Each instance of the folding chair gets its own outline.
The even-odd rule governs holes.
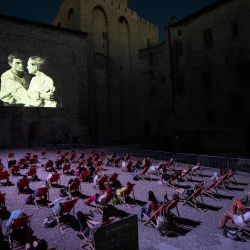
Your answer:
[[[165,165],[165,163],[162,163],[158,164],[155,168],[155,174],[159,176],[162,174],[162,170]]]
[[[34,154],[32,157],[33,158],[30,158],[29,162],[30,166],[35,166],[38,162],[38,158],[34,158]],[[35,156],[37,156],[36,154]]]
[[[113,162],[113,166],[118,168],[119,167],[120,167],[121,160],[122,159],[118,158],[114,160],[116,161]]]
[[[119,175],[120,174],[118,174],[115,172],[109,177],[108,182],[110,183],[114,183],[117,179]]]
[[[145,214],[144,215],[145,219],[146,217],[146,222],[145,220],[144,225],[146,225],[150,224],[156,228],[157,226],[156,221],[158,216],[160,215],[164,216],[165,211],[168,209],[169,205],[170,204],[163,204],[163,205],[159,207],[156,211],[151,212],[150,216],[149,216]]]
[[[71,164],[69,163],[64,163],[63,166],[62,170],[64,174],[67,173],[69,173],[71,168]]]
[[[41,154],[41,159],[47,159],[47,152],[46,151],[42,151]]]
[[[50,171],[54,164],[53,161],[50,160],[46,162],[44,166],[44,168],[46,171]]]
[[[191,183],[187,180],[191,179],[192,180],[191,174],[192,170],[191,166],[190,168],[189,166],[187,169],[182,170],[180,176],[181,180],[185,181],[186,182]]]
[[[22,178],[18,180],[19,188],[17,185],[17,190],[18,196],[20,193],[19,189],[21,189],[29,188],[29,182],[28,178]]]
[[[199,211],[205,212],[207,210],[198,208],[198,204],[203,204],[204,206],[204,202],[202,197],[203,187],[200,187],[196,190],[195,190],[193,194],[192,194],[188,197],[184,198],[184,202],[183,205],[188,204],[190,205]],[[200,201],[197,199],[200,198]]]
[[[34,198],[34,202],[37,208],[37,210],[41,203],[42,204],[44,202],[49,201],[49,187],[41,187],[37,189],[36,192],[36,196]]]
[[[69,160],[72,162],[75,162],[77,158],[77,154],[76,154],[75,150],[72,150],[69,156]]]
[[[30,177],[34,180],[35,175],[36,177],[37,172],[37,168],[34,166],[30,166],[26,175],[29,177]]]
[[[212,181],[209,186],[203,189],[202,194],[203,196],[203,194],[209,196],[209,197],[215,199],[213,200],[217,200],[218,199],[213,196],[218,195],[217,186],[219,182],[218,178],[217,180]]]
[[[60,173],[54,173],[51,177],[49,181],[49,182],[52,187],[53,182],[54,183],[59,184],[57,183],[61,184],[60,181]]]
[[[100,177],[97,182],[96,187],[97,189],[101,190],[100,187],[101,189],[104,185],[105,187],[105,185],[108,180],[108,176],[106,175],[104,175]]]
[[[63,233],[67,227],[64,230],[63,227],[63,223],[60,222],[60,220],[61,220],[63,216],[68,215],[70,214],[71,210],[73,210],[73,214],[75,214],[74,207],[78,199],[77,197],[76,197],[66,201],[61,202],[62,208],[62,214],[57,216],[56,217],[57,224],[58,224],[62,234],[63,234]]]
[[[103,165],[103,161],[100,159],[96,161],[92,164],[96,167],[101,167]]]
[[[113,198],[114,197],[114,193],[112,192],[108,193],[107,194],[107,195],[105,199],[105,200],[100,203],[96,204],[96,206],[95,206],[98,212],[99,211],[102,215],[103,211],[103,208],[109,204]]]
[[[179,186],[179,179],[180,175],[181,175],[179,171],[178,171],[176,172],[175,172],[171,175],[170,176],[168,180],[166,180],[166,184],[170,187],[175,188],[175,186],[178,184],[174,182],[177,181]],[[164,186],[163,182],[162,183]]]
[[[13,164],[10,170],[13,176],[14,175],[20,175],[20,171],[21,165],[19,164],[15,164],[14,166]]]
[[[202,175],[202,169],[203,167],[199,164],[201,163],[197,163],[197,165],[192,167],[192,169],[191,174],[195,176],[196,176],[198,172],[199,175]]]
[[[127,206],[130,207],[132,207],[128,204],[127,204],[126,199],[132,192],[133,196],[133,200],[135,201],[134,188],[134,186],[137,184],[128,183],[127,187],[126,188],[123,192],[120,193],[120,195],[117,195],[118,199]]]
[[[7,158],[7,160],[8,162],[15,159],[15,153],[13,152],[9,152]]]
[[[26,239],[24,243],[25,244],[30,241],[31,236],[30,219],[32,215],[31,213],[30,215],[26,215],[12,220],[10,230],[9,236],[8,238],[9,244],[12,250],[17,249],[21,249],[25,246],[22,245],[22,243],[14,247],[14,243],[16,244],[21,242],[17,242],[14,238],[13,240],[13,234],[15,231],[16,230],[25,230],[25,233]]]
[[[133,169],[133,162],[130,160],[127,164],[125,163],[126,164],[124,168],[121,169],[128,173],[131,173]]]
[[[82,182],[86,181],[89,176],[90,172],[89,170],[85,170],[80,174],[79,178]]]
[[[103,169],[101,167],[97,167],[94,172],[93,175],[94,176],[101,173]]]
[[[2,184],[1,180],[2,182],[2,180],[6,180],[6,183],[4,184],[8,184],[9,180],[9,176],[10,176],[8,171],[6,170],[4,170],[0,172],[0,183]]]
[[[71,196],[72,196],[73,193],[82,193],[81,188],[81,184],[80,180],[74,180],[68,187],[68,191]]]
[[[141,173],[139,174],[138,178],[142,178],[140,179],[145,180],[151,181],[149,180],[151,179],[149,174],[148,171],[150,167],[150,165],[146,165],[143,169]]]
[[[24,164],[27,162],[26,158],[23,158],[19,159],[19,160],[17,164],[18,164],[22,165],[19,167],[24,168]]]

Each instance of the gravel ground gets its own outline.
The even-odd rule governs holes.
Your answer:
[[[222,195],[234,197],[232,199],[226,198],[219,200],[214,200],[204,196],[204,203],[212,207],[205,212],[201,212],[196,210],[191,207],[180,204],[178,207],[183,223],[186,218],[184,225],[192,221],[190,230],[184,232],[180,235],[171,237],[163,236],[152,227],[148,226],[144,226],[141,222],[138,222],[139,241],[139,248],[146,250],[158,249],[159,250],[166,249],[173,250],[182,249],[186,250],[191,249],[207,250],[212,249],[238,249],[245,250],[250,249],[250,240],[243,242],[236,241],[226,238],[222,235],[222,230],[217,229],[217,225],[224,212],[230,208],[233,199],[242,197],[243,192],[250,192],[250,174],[238,172],[236,178],[239,183],[247,183],[248,185],[241,186],[237,185],[232,187],[244,189],[244,191],[237,190],[233,190],[229,192],[219,191]],[[12,186],[0,186],[0,191],[6,193],[6,203],[9,211],[20,209],[25,212],[33,215],[31,219],[31,226],[36,236],[47,240],[50,247],[55,246],[60,250],[69,249],[76,250],[81,248],[84,242],[77,237],[77,232],[71,229],[62,234],[57,226],[50,228],[43,227],[43,222],[47,215],[51,213],[51,208],[43,207],[37,208],[33,205],[26,205],[25,202],[27,195],[17,193],[16,185]],[[163,200],[163,195],[166,191],[171,195],[175,190],[164,186],[159,182],[159,176],[152,175],[153,180],[149,181],[136,181],[135,192],[136,199],[145,202],[147,201],[147,194],[150,189],[155,193],[159,200]],[[131,175],[122,171],[111,167],[105,167],[105,173],[110,173],[115,171],[120,174],[119,179],[124,186],[128,181],[135,183]],[[15,158],[18,159],[24,156],[26,152],[30,152],[34,154],[40,154],[41,151],[30,149],[12,150],[16,154]],[[86,195],[90,195],[96,192],[91,183],[82,183],[82,192]],[[140,210],[140,205],[129,208],[124,205],[117,205],[118,208],[132,214],[137,214]],[[76,211],[80,210],[88,212],[91,208],[84,204],[83,199],[78,199],[76,206]],[[59,189],[52,186],[50,190],[50,200],[52,201],[58,197]],[[38,167],[38,177],[44,181],[49,173]],[[6,158],[7,154],[11,150],[1,150],[0,155],[5,166],[7,166]],[[67,185],[68,180],[73,177],[61,174],[61,185]],[[38,182],[31,182],[30,187],[34,190],[42,185],[43,181]],[[210,168],[205,168],[204,175],[211,175],[218,170]],[[48,158],[54,160],[56,156],[55,151],[51,151],[46,154]],[[11,177],[10,181],[16,184],[19,177]],[[204,180],[208,180],[210,177],[194,177],[194,179]],[[95,219],[100,221],[100,215],[95,212]],[[40,159],[38,166],[47,161]],[[25,174],[28,170],[21,170],[21,174]],[[77,150],[78,154],[83,151]],[[179,164],[180,169],[184,167]]]

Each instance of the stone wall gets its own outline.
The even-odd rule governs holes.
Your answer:
[[[213,151],[245,151],[250,145],[250,102],[248,97],[250,89],[249,81],[250,77],[250,47],[249,43],[250,39],[250,19],[249,15],[250,7],[250,2],[242,0],[228,0],[226,1],[220,1],[182,20],[176,22],[169,27],[170,33],[170,39],[173,57],[173,70],[175,91],[176,123],[176,129],[179,134],[180,140],[180,149],[195,152],[198,150]]]
[[[139,83],[140,79],[139,70],[139,50],[148,46],[158,45],[159,39],[158,28],[154,25],[146,20],[138,16],[137,13],[127,7],[127,1],[97,0],[75,0],[73,1],[65,0],[62,5],[57,16],[55,18],[53,24],[69,28],[78,29],[80,25],[80,30],[88,33],[89,63],[89,100],[90,106],[89,112],[92,114],[90,119],[91,125],[91,138],[93,143],[118,142],[137,142],[141,130],[140,123],[141,117],[139,111]],[[69,11],[79,5],[80,7],[80,13],[76,9],[70,19],[69,17]],[[74,23],[76,19],[78,23]]]

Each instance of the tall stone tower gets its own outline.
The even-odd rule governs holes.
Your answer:
[[[139,94],[138,88],[139,78],[138,66],[139,56],[139,49],[151,46],[157,45],[159,41],[159,34],[158,27],[138,16],[133,10],[129,9],[127,0],[64,0],[57,15],[52,24],[62,27],[82,31],[88,33],[88,49],[89,53],[88,68],[89,113],[91,118],[89,122],[89,126],[91,133],[92,143],[121,142],[133,142],[138,141],[140,133]]]

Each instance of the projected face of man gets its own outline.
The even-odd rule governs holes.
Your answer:
[[[36,74],[36,73],[38,69],[37,65],[36,64],[33,60],[29,59],[27,65],[27,67],[29,74]]]
[[[13,61],[8,64],[10,65],[13,72],[14,73],[18,75],[19,74],[24,72],[23,60],[22,62],[22,60],[17,58],[13,58],[12,60]]]

